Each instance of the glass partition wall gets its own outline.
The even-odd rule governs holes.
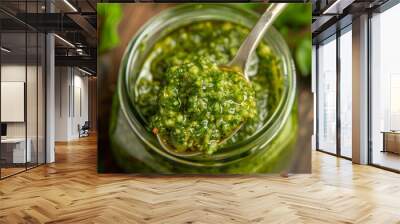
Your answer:
[[[400,19],[400,3],[390,8],[381,12],[374,13],[370,19],[371,25],[371,52],[370,97],[370,140],[372,144],[370,146],[370,163],[374,165],[400,172],[400,72],[399,54],[400,50],[400,32],[396,28]]]
[[[1,104],[0,108],[1,114],[1,122],[2,132],[0,148],[1,150],[1,177],[5,177],[26,170],[26,162],[30,162],[30,149],[30,143],[27,144],[26,105],[25,106],[27,77],[26,66],[26,60],[27,56],[26,47],[26,32],[1,32],[1,39],[2,54],[1,59],[1,75],[0,79],[1,83]]]
[[[351,149],[352,136],[352,65],[352,43],[351,24],[328,38],[320,42],[317,46],[317,53],[316,57],[317,67],[317,76],[316,80],[317,88],[317,142],[317,150],[340,156],[351,160],[352,148]]]
[[[356,41],[368,39],[368,43],[367,49],[355,49],[360,52],[368,52],[367,63],[368,93],[368,164],[400,173],[400,99],[400,65],[398,55],[400,51],[400,32],[397,28],[400,20],[400,4],[394,0],[390,0],[374,8],[358,12],[368,14],[368,21],[367,32],[358,33]],[[317,69],[316,82],[317,87],[316,114],[316,132],[317,136],[316,141],[317,150],[337,155],[352,160],[352,52],[352,26],[350,21],[348,26],[338,31],[338,27],[347,23],[344,16],[340,22],[328,28],[328,33],[335,32],[334,36],[316,44],[316,65]],[[317,38],[322,38],[320,34]]]
[[[336,126],[336,80],[337,76],[336,67],[336,50],[336,35],[335,35],[320,43],[318,47],[318,84],[317,88],[318,100],[318,114],[317,112],[318,119],[317,148],[320,150],[335,154],[337,146],[337,139],[336,135],[337,131]]]
[[[0,109],[1,133],[0,156],[0,178],[2,179],[15,174],[45,163],[45,71],[45,60],[46,56],[45,47],[45,34],[23,23],[18,21],[10,15],[0,11],[0,45],[1,49],[0,68],[1,95],[0,100],[1,104]],[[30,1],[29,5],[21,1],[17,5],[26,12],[35,12],[39,6]],[[11,27],[2,21],[12,21],[16,24]]]
[[[339,59],[340,77],[339,98],[340,104],[339,109],[340,113],[339,117],[340,127],[340,155],[348,158],[352,158],[352,38],[351,25],[350,25],[341,31],[340,39]]]

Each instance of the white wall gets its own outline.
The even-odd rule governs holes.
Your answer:
[[[1,66],[1,76],[2,80],[0,81],[20,81],[25,82],[25,63],[24,65],[12,64],[5,64]]]
[[[1,66],[1,81],[16,81],[25,82],[25,78],[26,70],[25,63],[24,65],[12,64],[5,65],[7,64]],[[14,122],[10,123],[7,123],[7,137],[25,137],[25,123],[23,122]],[[3,110],[7,108],[1,108]]]
[[[25,138],[25,134],[29,140],[32,153],[31,154],[33,159],[30,161],[36,162],[36,158],[39,158],[39,163],[44,163],[44,152],[45,148],[44,135],[45,134],[44,127],[45,123],[44,118],[44,86],[43,79],[44,75],[42,72],[42,67],[40,67],[29,65],[26,68],[25,64],[3,64],[1,67],[1,82],[24,82],[26,85],[26,108],[25,105],[21,108],[23,114],[26,112],[26,120],[21,122],[5,122],[7,125],[7,138]],[[10,110],[10,108],[2,107],[1,110]],[[40,156],[36,156],[38,152]],[[8,97],[3,95],[2,97]]]
[[[84,74],[80,72],[81,71],[74,69],[74,74],[75,72],[73,85],[74,87],[73,97],[74,101],[74,106],[72,109],[72,113],[73,117],[72,122],[72,126],[71,135],[75,138],[77,138],[79,134],[78,131],[78,124],[83,125],[85,121],[88,121],[88,77],[86,76],[81,76]],[[80,73],[76,74],[77,70]]]
[[[22,82],[26,82],[25,77],[26,73],[26,68],[28,73],[28,75],[33,74],[36,76],[36,67],[32,66],[27,66],[27,68],[23,65],[13,64],[5,64],[1,66],[1,81],[8,82],[15,81]],[[25,122],[7,122],[7,137],[25,137]],[[27,97],[36,97],[36,89],[28,88]],[[36,114],[34,114],[34,117],[30,117],[31,113],[28,113],[27,116],[29,122],[36,119]],[[28,102],[34,101],[31,99],[27,99]],[[28,125],[28,127],[32,127],[34,125]],[[0,108],[4,110],[8,108]],[[31,79],[29,76],[28,78],[30,81]],[[36,85],[36,82],[32,84]],[[34,91],[32,92],[28,90]],[[35,106],[36,108],[36,103]]]
[[[1,122],[24,122],[25,118],[24,119],[25,97],[25,82],[7,82],[1,81],[1,108],[3,108],[1,111]],[[36,105],[33,106],[36,108]]]
[[[69,97],[68,93],[69,93],[70,78],[69,73],[70,69],[67,67],[56,67],[55,70],[55,141],[68,141],[69,126],[68,122],[69,116]]]
[[[88,78],[81,72],[78,69],[70,67],[56,67],[56,76],[55,107],[55,128],[56,126],[55,137],[55,141],[67,141],[79,138],[78,125],[83,125],[88,119]]]

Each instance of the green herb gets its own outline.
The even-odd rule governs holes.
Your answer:
[[[198,63],[204,63],[211,67],[228,63],[235,55],[242,42],[249,32],[249,29],[238,24],[218,21],[203,21],[194,23],[175,29],[155,43],[142,69],[142,74],[135,86],[132,86],[132,91],[136,91],[134,101],[143,117],[147,122],[151,131],[155,126],[161,134],[165,135],[165,139],[173,139],[170,144],[182,151],[189,150],[198,150],[211,153],[217,149],[214,144],[224,137],[224,133],[231,133],[231,128],[236,127],[238,122],[232,123],[227,132],[220,132],[218,137],[212,127],[202,131],[197,141],[187,140],[195,132],[183,133],[189,125],[180,123],[181,117],[177,113],[167,114],[165,109],[170,109],[169,105],[182,105],[186,108],[191,105],[182,103],[189,101],[184,99],[175,100],[168,98],[164,100],[162,93],[169,92],[176,94],[177,89],[188,90],[189,88],[182,89],[182,85],[187,87],[194,80],[210,75],[206,72],[202,73],[196,78],[193,71],[189,73],[189,67],[196,67]],[[255,55],[251,60],[250,73],[251,90],[241,89],[239,87],[237,94],[248,94],[254,91],[256,106],[256,112],[249,112],[252,116],[242,116],[243,114],[237,113],[242,119],[237,120],[246,120],[243,126],[225,145],[239,142],[250,137],[262,127],[278,105],[282,95],[283,85],[283,76],[281,70],[281,63],[275,53],[265,42],[260,42]],[[201,89],[190,87],[194,91],[178,95],[186,99],[201,93]],[[208,119],[221,115],[213,113],[204,114],[198,113],[195,120]],[[203,100],[197,100],[195,106],[202,112]],[[217,97],[223,96],[225,90],[220,92],[217,88],[212,91]],[[182,115],[187,113],[180,107],[175,109]],[[172,79],[180,80],[174,84],[175,88],[171,88]],[[209,140],[203,137],[207,135],[212,136]],[[161,130],[171,124],[169,129]],[[201,97],[210,98],[209,94]],[[208,107],[205,111],[212,110]],[[200,67],[198,71],[204,71]],[[159,119],[154,119],[158,115]],[[166,123],[161,124],[161,120]],[[216,103],[221,101],[212,101]]]
[[[114,3],[97,3],[97,12],[99,17],[101,21],[99,39],[99,48],[98,50],[100,54],[104,53],[118,45],[119,42],[118,25],[122,17],[122,10],[120,4]]]
[[[311,43],[311,35],[310,26],[312,19],[312,7],[311,3],[301,3],[297,4],[289,4],[287,8],[282,13],[274,23],[275,26],[280,32],[288,43],[291,50],[296,63],[296,65],[302,76],[310,76],[311,72],[311,50],[312,52]]]
[[[152,119],[153,132],[155,132],[165,139],[179,152],[194,151],[200,151],[211,154],[218,150],[218,145],[245,122],[257,114],[255,97],[255,93],[250,84],[241,73],[223,69],[222,71],[215,63],[211,63],[207,58],[196,59],[189,63],[169,68],[165,76],[166,84],[161,90],[158,97],[158,112]]]
[[[302,75],[306,75],[310,74],[311,63],[312,44],[311,39],[307,38],[303,38],[300,43],[297,47],[295,51],[295,59],[297,66],[300,71],[300,72]]]

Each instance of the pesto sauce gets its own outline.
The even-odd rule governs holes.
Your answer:
[[[169,68],[164,76],[165,80],[165,84],[160,91],[158,95],[158,112],[151,119],[151,126],[155,134],[158,134],[179,152],[196,151],[201,151],[208,154],[211,154],[218,150],[220,143],[231,135],[244,123],[249,119],[253,118],[257,114],[255,97],[255,93],[250,83],[244,78],[243,74],[237,72],[219,68],[217,64],[213,63],[205,58],[198,58],[191,62]]]
[[[171,144],[181,151],[196,150],[212,153],[216,151],[215,140],[222,139],[225,132],[216,133],[215,129],[205,126],[199,132],[202,137],[210,136],[209,141],[205,137],[198,141],[187,141],[195,133],[184,129],[191,126],[179,126],[180,117],[173,117],[173,123],[168,131],[164,128],[169,117],[160,109],[166,110],[162,104],[162,93],[168,88],[170,76],[174,76],[173,68],[187,70],[191,63],[195,62],[201,58],[206,58],[210,63],[220,65],[227,64],[235,55],[242,42],[249,32],[248,28],[231,22],[215,21],[200,21],[173,30],[154,45],[145,63],[149,64],[148,69],[143,74],[133,89],[136,96],[135,102],[138,106],[143,117],[147,121],[150,132],[156,126],[161,127],[159,131],[168,138],[172,139]],[[251,87],[255,93],[256,113],[248,112],[253,116],[244,116],[245,124],[226,144],[232,144],[242,141],[257,132],[273,113],[279,102],[283,87],[283,78],[278,58],[265,42],[261,42],[257,48],[255,56],[250,62],[254,74],[250,77]],[[205,114],[205,118],[217,117],[218,114]],[[201,117],[196,115],[196,120],[202,121]],[[180,127],[171,132],[173,126]],[[233,122],[230,129],[238,123]],[[200,105],[200,101],[195,103]]]

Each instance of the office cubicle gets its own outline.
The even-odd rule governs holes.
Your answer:
[[[37,30],[21,21],[26,13],[35,13],[43,11],[43,1],[15,1],[12,3],[7,1],[0,3],[0,44],[1,48],[0,65],[0,88],[1,92],[0,103],[0,118],[2,129],[2,135],[0,147],[0,179],[4,178],[37,166],[45,162],[45,62],[46,55],[45,48],[45,34]],[[6,9],[15,9],[14,13],[9,13]]]

